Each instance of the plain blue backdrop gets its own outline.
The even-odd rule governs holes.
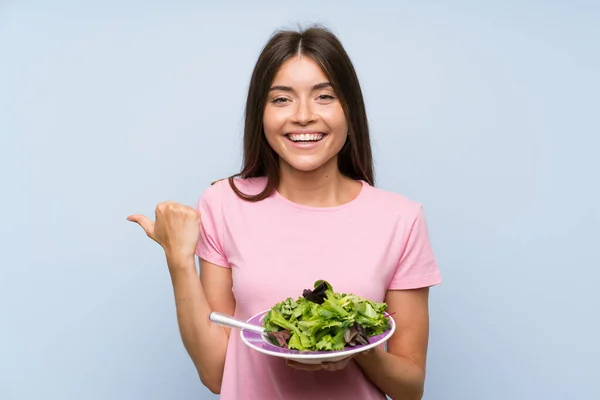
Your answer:
[[[0,400],[104,400],[213,399],[200,383],[179,338],[170,282],[162,250],[124,217],[138,211],[152,216],[157,202],[172,199],[192,205],[211,181],[235,173],[240,167],[243,108],[250,73],[259,51],[274,29],[320,22],[339,34],[356,66],[365,94],[372,130],[378,185],[423,203],[445,283],[432,290],[427,400],[600,400],[599,298],[600,190],[599,130],[600,7],[593,1],[487,1],[290,2],[115,1],[4,1],[0,2],[0,366]]]

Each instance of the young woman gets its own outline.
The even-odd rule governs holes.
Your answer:
[[[260,54],[250,82],[245,116],[243,169],[238,176],[214,183],[204,191],[195,208],[169,201],[157,205],[155,223],[141,214],[128,217],[164,248],[174,290],[178,321],[182,339],[204,385],[223,399],[267,400],[276,399],[384,399],[386,394],[394,399],[421,399],[424,387],[428,338],[428,287],[440,283],[440,275],[431,247],[421,205],[402,196],[375,188],[368,124],[361,90],[353,65],[338,39],[326,29],[314,28],[299,32],[286,31],[275,34]],[[336,291],[356,294],[377,302],[386,301],[398,327],[386,350],[380,349],[335,363],[312,366],[291,363],[255,352],[242,344],[238,333],[213,324],[207,319],[211,311],[223,312],[244,320],[288,297],[297,298],[318,279],[328,280]],[[200,280],[195,268],[195,255],[200,259]]]

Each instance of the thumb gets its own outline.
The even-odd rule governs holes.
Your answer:
[[[140,214],[134,214],[127,217],[127,220],[136,223],[142,227],[142,228],[150,238],[154,239],[154,222],[149,219],[145,216]]]

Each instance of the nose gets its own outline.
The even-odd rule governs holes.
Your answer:
[[[294,116],[294,122],[303,125],[308,125],[315,122],[317,118],[312,107],[311,103],[309,99],[298,100]]]

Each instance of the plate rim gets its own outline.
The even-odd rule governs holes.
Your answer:
[[[385,312],[385,316],[390,320],[391,329],[385,332],[383,337],[372,343],[355,348],[350,348],[347,350],[340,350],[324,353],[314,354],[312,351],[307,354],[298,353],[294,354],[290,353],[273,351],[259,347],[248,341],[244,335],[246,331],[240,328],[240,336],[244,344],[248,347],[263,354],[282,358],[293,359],[324,359],[322,360],[349,356],[363,352],[376,347],[388,341],[391,336],[395,333],[396,328],[396,324],[392,314]],[[255,314],[246,320],[246,323],[262,315],[266,315],[271,309],[270,308]],[[260,334],[252,332],[247,333],[261,336]]]

